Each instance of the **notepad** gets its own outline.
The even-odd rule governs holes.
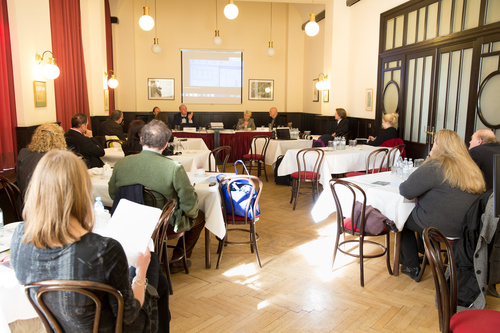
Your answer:
[[[121,199],[107,227],[97,233],[103,236],[112,238],[118,241],[122,246],[128,259],[129,266],[135,266],[138,253],[146,250],[151,239],[154,230],[161,215],[161,209],[135,203],[125,199]]]

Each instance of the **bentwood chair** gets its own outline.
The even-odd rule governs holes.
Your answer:
[[[361,172],[350,172],[346,174],[346,177],[352,177],[367,174],[379,173],[382,169],[386,160],[389,150],[388,148],[380,148],[371,152],[368,156],[366,160],[365,169],[367,171]]]
[[[18,204],[18,198],[22,198],[21,190],[15,184],[5,177],[0,175],[0,186],[1,186],[0,190],[2,189],[5,191],[6,195],[9,200],[10,205],[17,222],[22,220],[19,209]]]
[[[314,202],[319,194],[319,188],[320,170],[323,162],[324,152],[322,149],[312,148],[307,148],[299,151],[296,156],[298,171],[291,174],[292,182],[291,196],[290,203],[294,200],[293,210],[295,210],[299,194],[304,194],[300,192],[302,184],[303,183],[310,183],[310,187]]]
[[[262,168],[263,168],[267,183],[268,179],[265,164],[265,159],[268,146],[270,141],[270,137],[263,135],[257,135],[252,138],[250,142],[250,154],[243,155],[243,161],[247,164],[248,162],[248,169],[251,174],[252,170],[252,167],[255,163],[257,166],[257,176],[260,177]]]
[[[84,298],[90,298],[95,304],[95,311],[93,327],[93,333],[99,332],[99,326],[102,309],[112,310],[106,304],[103,308],[102,300],[116,300],[117,305],[115,331],[117,333],[122,332],[124,305],[122,294],[118,290],[111,286],[103,283],[92,281],[64,280],[48,280],[24,285],[25,292],[31,304],[34,308],[42,322],[47,332],[54,332],[53,327],[57,333],[72,330],[67,327],[63,328],[58,321],[59,316],[67,319],[67,313],[63,314],[57,312],[61,310],[56,307],[57,302],[50,302],[50,294],[54,292],[63,292],[67,295],[65,299],[74,299],[76,306],[82,304]],[[75,321],[87,319],[79,317],[78,312],[74,311],[73,314]],[[109,297],[104,296],[109,295]]]
[[[226,232],[225,238],[219,240],[218,251],[218,259],[216,268],[218,269],[220,264],[224,247],[228,244],[249,244],[251,252],[255,252],[259,267],[262,267],[259,255],[257,244],[259,237],[254,226],[260,217],[258,210],[258,203],[263,187],[263,183],[258,177],[251,175],[237,175],[224,178],[219,184],[219,189],[222,200],[222,206]],[[248,241],[229,241],[228,235],[230,233],[238,232],[249,233],[250,237]],[[246,197],[251,199],[241,200],[241,197],[236,198],[236,194],[241,196],[242,192],[234,192],[230,190],[233,188],[239,188],[246,192]],[[237,215],[235,212],[235,204],[239,204],[244,216]]]
[[[392,271],[390,263],[390,229],[386,228],[379,234],[376,235],[368,233],[365,229],[366,223],[366,195],[362,188],[355,184],[347,181],[332,178],[329,182],[336,206],[337,226],[337,230],[332,263],[332,269],[333,269],[337,252],[339,251],[345,254],[359,259],[360,269],[360,284],[364,288],[364,259],[380,257],[386,255],[386,264],[390,275],[392,275]],[[342,191],[342,198],[344,202],[349,202],[351,210],[350,214],[351,218],[346,218],[344,212],[340,199],[339,191]],[[365,254],[365,245],[374,245],[382,250],[377,253]],[[355,219],[354,209],[357,198],[362,204],[362,208],[359,215],[359,219]],[[385,237],[385,245],[365,238],[377,236]],[[350,244],[357,245],[358,253],[352,252],[352,249],[348,250],[342,247]],[[341,234],[344,241],[340,242]],[[347,235],[350,239],[345,239]]]
[[[387,164],[386,168],[382,168],[381,172],[388,171],[389,171],[392,166],[396,163],[396,156],[398,156],[398,152],[399,152],[399,156],[403,156],[405,149],[406,144],[401,144],[390,148],[390,149],[387,156]]]
[[[500,325],[500,311],[480,309],[462,311],[457,313],[457,275],[452,247],[444,235],[437,228],[429,227],[423,231],[423,238],[425,250],[425,254],[429,262],[433,274],[436,292],[436,298],[440,327],[441,332],[445,333],[452,332],[456,333],[473,332],[498,332]],[[444,255],[447,261],[447,265],[443,260],[442,247],[444,247]]]
[[[211,171],[217,172],[217,167],[218,161],[222,161],[222,165],[221,172],[226,172],[226,165],[230,155],[231,151],[231,147],[229,146],[220,146],[220,147],[213,149],[209,155],[208,160],[209,169],[208,172],[213,172]],[[215,162],[215,164],[213,170],[212,169],[212,156]]]
[[[162,213],[154,231],[152,237],[154,243],[156,254],[157,252],[160,264],[163,264],[167,279],[168,279],[169,289],[170,295],[174,294],[173,293],[173,289],[171,281],[171,277],[169,264],[168,251],[168,247],[174,247],[167,244],[167,239],[173,239],[181,237],[180,234],[184,234],[183,232],[176,234],[170,234],[168,229],[170,220],[175,210],[177,203],[175,199],[169,199],[165,204],[162,209]],[[185,256],[183,256],[184,264],[186,271],[187,269],[187,264]],[[185,248],[185,244],[183,240],[184,249]]]

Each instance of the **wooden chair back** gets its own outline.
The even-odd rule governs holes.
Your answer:
[[[450,320],[457,310],[457,276],[452,247],[450,243],[444,235],[437,228],[429,227],[423,231],[423,238],[425,250],[425,254],[432,272],[434,279],[436,294],[436,299],[441,332],[451,332],[450,327]],[[446,272],[447,268],[449,273],[449,286],[447,279]],[[445,260],[443,260],[443,256],[442,247],[444,251]]]
[[[386,160],[389,150],[388,148],[380,148],[371,152],[368,156],[366,162],[366,174],[372,173],[376,173],[381,172],[382,169]]]
[[[18,186],[5,177],[0,175],[0,186],[1,186],[0,190],[2,189],[5,191],[6,195],[9,200],[10,206],[13,211],[14,215],[18,222],[22,220],[17,201],[17,198],[22,198],[22,194]]]
[[[161,193],[157,191],[147,187],[144,187],[143,191],[144,197],[144,203],[147,205],[158,208],[164,206],[168,201],[166,197]]]
[[[250,143],[250,156],[252,160],[258,160],[265,161],[265,158],[268,146],[270,141],[270,137],[265,135],[259,135],[252,137]],[[262,143],[262,146],[259,150],[258,144],[259,144]]]
[[[398,152],[399,152],[399,156],[403,156],[405,149],[406,144],[401,144],[396,146],[395,146],[390,149],[387,158],[387,165],[386,170],[389,171],[391,167],[395,164],[397,159],[396,158]]]
[[[102,307],[101,299],[107,299],[95,291],[104,292],[115,298],[117,303],[116,321],[115,328],[116,333],[122,332],[123,320],[124,303],[122,295],[118,290],[111,286],[103,283],[92,281],[62,280],[49,280],[24,285],[25,292],[30,302],[36,311],[42,322],[47,332],[53,332],[51,325],[58,333],[63,331],[57,319],[58,314],[51,310],[51,305],[44,301],[44,294],[52,292],[74,292],[85,296],[91,299],[95,304],[95,311],[93,329],[94,333],[98,333]],[[75,321],[79,316],[75,313]],[[32,293],[32,289],[38,289]],[[37,300],[35,301],[32,296]]]
[[[299,181],[309,181],[311,182],[318,181],[320,169],[322,165],[324,156],[324,150],[316,148],[306,148],[300,150],[297,154],[296,159],[298,167],[298,177]],[[313,177],[308,179],[308,173],[313,175]],[[311,163],[312,160],[315,163]]]
[[[213,172],[217,172],[217,167],[218,161],[222,161],[222,167],[221,172],[226,172],[226,167],[231,151],[231,147],[229,146],[220,146],[220,147],[213,149],[209,155],[208,160],[209,169],[208,171],[210,172],[215,171]],[[213,170],[212,169],[212,167],[211,158],[213,156],[215,163]]]

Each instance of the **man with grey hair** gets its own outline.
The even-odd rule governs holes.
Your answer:
[[[153,120],[142,128],[140,139],[143,149],[139,154],[130,155],[116,163],[109,184],[109,195],[113,200],[120,187],[136,184],[140,184],[162,194],[168,199],[173,199],[177,200],[177,206],[169,226],[169,232],[174,233],[185,231],[186,256],[190,258],[194,247],[205,224],[204,212],[198,209],[198,197],[182,165],[162,155],[162,151],[167,147],[168,141],[172,133],[162,121]],[[182,240],[181,238],[173,252],[172,260],[182,257]],[[171,263],[171,273],[175,273],[183,270],[182,262]],[[158,205],[164,205],[160,201]]]
[[[117,136],[121,140],[126,140],[125,134],[121,125],[123,121],[123,113],[119,110],[114,110],[110,116],[107,120],[100,124],[99,129],[99,136]]]
[[[174,126],[180,126],[181,128],[186,127],[195,127],[193,112],[188,113],[187,105],[183,104],[182,103],[179,107],[179,113],[174,115],[174,119],[173,122]]]
[[[493,167],[493,156],[496,154],[500,154],[500,143],[491,129],[480,129],[473,134],[470,141],[469,152],[470,155],[482,171],[486,185],[486,189],[489,189],[493,188],[493,176],[494,172]]]

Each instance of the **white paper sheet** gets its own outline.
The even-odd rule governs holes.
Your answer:
[[[120,242],[125,252],[130,266],[135,266],[137,255],[141,251],[143,254],[151,240],[152,234],[161,215],[161,209],[135,203],[125,199],[121,199],[107,227],[97,233],[103,236],[112,238]]]

